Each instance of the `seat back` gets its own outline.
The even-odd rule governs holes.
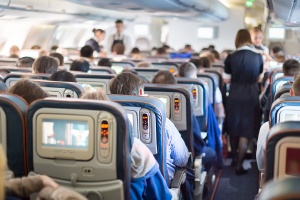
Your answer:
[[[76,98],[80,98],[85,91],[81,84],[77,83],[69,82],[51,81],[41,80],[33,80],[33,82],[35,82],[39,84],[43,90],[49,93],[51,95],[49,96],[57,97]]]
[[[16,64],[18,60],[17,58],[0,58],[0,66],[16,66]]]
[[[145,77],[147,81],[151,82],[156,73],[161,69],[155,68],[145,68],[137,67],[135,68],[134,68],[136,72],[137,72],[139,76]]]
[[[221,88],[222,88],[222,87],[224,84],[222,75],[224,70],[219,68],[207,68],[206,67],[205,72],[212,74],[215,74],[218,78],[218,87]]]
[[[115,75],[111,74],[104,75],[98,74],[91,74],[77,73],[73,75],[75,76],[77,83],[84,85],[82,84],[88,84],[92,86],[92,87],[96,89],[100,88],[103,89],[108,95],[110,92],[109,87],[109,83],[111,79],[115,77]]]
[[[7,157],[8,167],[14,174],[15,177],[19,177],[26,176],[28,172],[27,165],[26,146],[25,138],[26,137],[25,114],[28,106],[26,102],[21,98],[14,95],[0,94],[0,124],[1,122],[0,131],[0,140]]]
[[[157,161],[160,167],[160,170],[166,181],[168,181],[168,175],[166,161],[166,136],[165,131],[166,109],[166,105],[170,105],[170,99],[167,98],[163,100],[162,101],[156,98],[150,97],[137,96],[125,95],[109,95],[109,99],[116,102],[121,104],[125,108],[127,112],[128,118],[131,119],[135,136],[141,140],[150,150],[153,154]],[[165,100],[166,104],[162,103]]]
[[[290,91],[292,88],[292,84],[285,84],[283,85],[279,88],[275,94],[274,100],[275,100],[282,97],[290,96]]]
[[[152,62],[152,65],[156,68],[157,68],[161,70],[168,70],[172,73],[174,73],[178,71],[178,65],[176,63],[172,62]]]
[[[215,96],[216,88],[218,84],[217,76],[215,74],[207,73],[198,73],[197,76],[200,80],[204,80],[207,83],[209,91],[209,102],[214,105],[215,101]]]
[[[0,79],[0,93],[3,92],[4,92],[8,89],[7,88],[6,84],[2,81]]]
[[[9,88],[22,78],[27,78],[34,79],[49,80],[50,74],[40,74],[24,73],[11,73],[9,74],[5,77],[3,81],[6,85]]]
[[[192,102],[192,96],[190,91],[184,87],[179,85],[154,84],[145,84],[144,90],[147,95],[160,98],[170,99],[170,104],[166,103],[167,110],[170,110],[169,115],[167,111],[167,116],[174,124],[180,133],[189,151],[194,155],[194,151],[193,144],[194,140],[193,136],[193,132],[192,115],[193,111]]]
[[[280,87],[288,82],[290,82],[294,81],[294,77],[293,77],[284,76],[279,78],[275,80],[273,81],[275,82],[272,82],[270,87],[271,101],[272,102],[274,101],[275,95],[277,91]]]
[[[89,199],[97,199],[101,200],[112,199],[130,199],[130,167],[131,157],[130,153],[133,140],[132,134],[132,127],[127,117],[126,112],[119,104],[113,102],[76,99],[48,98],[49,99],[39,100],[30,105],[26,116],[28,131],[28,159],[29,169],[38,174],[45,174],[51,177],[58,183],[63,186],[69,187],[76,191],[81,193]]]
[[[110,68],[110,67],[92,66],[89,71],[92,73],[107,74],[116,74],[115,71]]]
[[[1,66],[0,69],[0,71],[5,71],[7,73],[32,73],[32,68],[19,67],[9,66]]]
[[[282,69],[275,69],[277,70],[272,70],[270,73],[270,83],[272,84],[275,80],[284,76],[283,71]]]
[[[270,123],[270,127],[274,126],[275,124],[287,121],[300,121],[300,113],[299,115],[300,109],[300,97],[298,96],[289,96],[287,97],[283,97],[278,99],[273,103],[271,108],[269,121]]]
[[[197,119],[202,131],[206,130],[207,119],[207,115],[208,97],[208,89],[207,85],[203,80],[186,78],[177,78],[177,82],[179,85],[183,85],[185,87],[189,90],[190,90],[193,96],[193,112]]]
[[[274,179],[278,179],[290,176],[300,176],[300,131],[300,122],[284,122],[274,125],[276,126],[272,127],[268,135],[268,139],[266,144],[265,159],[265,182],[267,182]]]

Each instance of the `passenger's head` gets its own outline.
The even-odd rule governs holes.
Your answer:
[[[21,79],[12,86],[7,91],[8,94],[13,94],[17,95],[21,97],[29,104],[38,99],[42,99],[50,96],[49,95],[49,94],[44,91],[39,85],[29,80],[30,79]]]
[[[210,61],[212,64],[215,60],[215,58],[214,54],[209,51],[204,51],[203,53],[202,51],[199,57],[207,57]]]
[[[298,61],[294,59],[290,59],[286,60],[283,64],[283,72],[285,76],[294,76],[294,77],[298,75],[300,70],[300,65]]]
[[[276,46],[272,48],[271,47],[270,55],[273,56],[277,55],[278,54],[284,54],[282,48],[277,46]]]
[[[130,72],[122,72],[110,81],[110,90],[111,94],[129,95],[140,96],[138,95],[143,95],[143,91],[144,87],[143,82],[138,76]]]
[[[41,48],[41,46],[37,45],[33,45],[31,48],[31,49],[36,50],[42,49]]]
[[[95,28],[92,30],[96,38],[100,41],[102,41],[103,40],[105,35],[105,31],[101,29],[95,29]]]
[[[260,27],[254,27],[249,30],[249,31],[251,35],[251,39],[252,43],[256,46],[258,46],[262,45],[263,37],[263,33]]]
[[[125,46],[122,44],[118,43],[114,45],[113,48],[113,52],[112,50],[113,54],[118,55],[124,55],[125,50]]]
[[[240,29],[237,34],[235,40],[235,47],[238,48],[239,48],[246,45],[252,45],[251,37],[249,31],[246,29]]]
[[[131,54],[140,54],[141,53],[139,49],[140,48],[134,47],[131,52]]]
[[[67,71],[63,70],[59,71],[58,71],[52,74],[49,79],[52,81],[56,81],[71,82],[76,82],[76,80],[75,76],[71,73]]]
[[[101,58],[98,62],[98,66],[102,66],[111,67],[112,65],[111,61],[109,60],[111,59],[105,58]]]
[[[123,30],[124,27],[123,22],[122,20],[117,20],[115,23],[116,29],[118,34],[120,34]]]
[[[45,50],[40,50],[38,56],[39,57],[43,56],[47,56],[48,54],[49,53]]]
[[[26,67],[31,68],[33,64],[34,60],[33,58],[29,57],[22,57],[18,59],[16,66],[19,67]]]
[[[212,64],[211,63],[210,59],[207,57],[200,57],[199,60],[201,64],[202,67],[205,68],[210,68]]]
[[[14,45],[10,48],[9,53],[9,55],[19,55],[20,50],[18,46]]]
[[[51,51],[55,52],[58,48],[58,46],[56,45],[54,45],[51,47]]]
[[[140,62],[136,64],[136,67],[139,68],[139,67],[142,68],[152,68],[153,66],[151,62],[143,61],[144,62]]]
[[[208,48],[210,51],[215,50],[215,46],[211,44],[211,45],[208,46]]]
[[[170,71],[166,70],[161,70],[157,72],[153,78],[151,83],[158,84],[177,84],[177,80],[176,79]]]
[[[192,52],[193,50],[191,45],[190,44],[186,44],[184,48],[184,51],[187,52]]]
[[[64,56],[60,53],[52,52],[54,53],[50,53],[50,56],[54,57],[59,59],[59,64],[60,66],[64,66]]]
[[[211,54],[213,54],[215,58],[215,62],[217,60],[220,60],[220,55],[218,51],[214,50],[213,51],[212,49]]]
[[[88,72],[90,67],[89,61],[88,63],[86,60],[82,59],[78,59],[78,60],[73,61],[70,66],[70,70],[73,71],[75,71]]]
[[[89,92],[85,93],[81,98],[82,99],[100,100],[110,101],[109,100],[109,99],[106,94],[102,89],[98,89],[97,91]]]
[[[194,58],[193,58],[189,60],[189,62],[194,64],[196,66],[197,70],[200,70],[202,67],[202,63],[201,65],[200,59]]]
[[[300,96],[300,76],[297,76],[294,81],[292,87],[290,91],[290,95],[293,96]]]
[[[157,55],[166,55],[167,53],[166,49],[162,47],[160,48],[158,48],[157,51]]]
[[[197,78],[197,70],[196,66],[192,63],[188,62],[181,64],[178,69],[178,75],[179,77],[192,78]]]
[[[38,58],[34,61],[32,68],[33,68],[33,73],[41,73],[52,74],[57,71],[58,67],[58,62],[55,58],[48,56],[42,56]]]
[[[94,51],[92,47],[88,45],[86,45],[82,47],[80,51],[80,56],[83,57],[91,59],[93,59],[93,51]]]

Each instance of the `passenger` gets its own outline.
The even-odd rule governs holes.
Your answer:
[[[151,152],[138,138],[134,137],[131,152],[131,198],[135,200],[140,199],[171,199],[171,195],[169,191],[165,181],[162,176],[159,170],[158,164],[153,156]],[[101,90],[87,93],[80,98],[83,99],[103,100],[107,101],[109,100],[105,93]],[[137,91],[129,91],[132,90],[138,90],[138,88],[132,88],[125,91],[129,93],[136,95]],[[141,181],[147,182],[147,187],[143,188]],[[137,80],[138,78],[131,73],[127,73],[132,77],[133,75]],[[156,179],[150,179],[153,178],[158,178],[155,182],[150,182]],[[122,85],[117,86],[122,90]],[[127,80],[127,83],[130,83],[130,80]],[[111,84],[116,84],[112,82]],[[119,89],[116,90],[119,91]]]
[[[161,47],[157,49],[157,51],[156,55],[159,56],[167,56],[167,52],[165,48]]]
[[[152,68],[153,66],[151,62],[143,61],[144,62],[140,62],[136,64],[136,67],[139,68]]]
[[[211,51],[215,50],[215,46],[211,44],[211,45],[208,46],[208,50]]]
[[[257,144],[256,157],[258,169],[262,172],[264,172],[264,158],[266,146],[268,135],[270,129],[269,125],[269,121],[266,121],[261,127],[259,131],[259,134]],[[296,77],[293,83],[292,87],[290,91],[290,96],[300,96],[300,76]]]
[[[49,54],[51,55],[49,56],[59,59],[59,66],[64,66],[64,56],[60,53],[54,52]]]
[[[135,47],[134,47],[131,52],[130,55],[131,58],[135,60],[140,60],[144,59],[144,55],[140,52],[139,48]]]
[[[225,72],[223,76],[225,83],[230,83],[230,87],[229,94],[226,100],[226,113],[224,125],[226,131],[230,137],[230,141],[233,157],[232,166],[236,165],[235,172],[236,175],[242,175],[248,173],[243,167],[243,163],[248,147],[249,141],[256,137],[259,131],[261,120],[261,115],[259,103],[259,91],[258,82],[260,82],[262,78],[263,66],[263,60],[261,54],[255,53],[251,47],[252,45],[250,34],[247,29],[240,29],[237,34],[235,41],[236,51],[228,56],[225,61]],[[238,157],[236,157],[237,153],[237,149],[239,149]]]
[[[185,167],[188,161],[189,154],[186,146],[174,124],[167,118],[166,119],[165,130],[167,138],[167,162],[169,178],[171,180],[173,179],[176,167]],[[111,94],[131,95],[138,96],[144,96],[144,86],[142,80],[137,76],[131,73],[123,72],[111,80],[110,84],[110,88]]]
[[[34,64],[34,59],[30,57],[22,57],[18,59],[16,66],[19,67],[32,68],[33,62]]]
[[[90,63],[84,59],[80,59],[73,61],[70,66],[70,70],[73,71],[75,71],[88,72],[90,68]]]
[[[267,47],[262,44],[263,38],[263,32],[260,27],[254,27],[249,30],[251,36],[251,40],[254,45],[255,48],[262,51],[267,55],[269,55],[269,51],[268,47]]]
[[[80,50],[80,55],[81,59],[83,59],[87,61],[92,66],[94,65],[93,60],[94,60],[93,53],[93,48],[87,45],[83,46]]]
[[[40,50],[38,56],[38,57],[47,56],[48,56],[48,52],[45,50]]]
[[[201,55],[198,57],[202,58],[200,57],[205,57],[209,58],[210,62],[213,63],[214,63],[215,59],[214,53],[213,55],[210,51],[205,51],[199,54]]]
[[[282,66],[284,76],[287,76],[294,77],[298,75],[300,71],[300,64],[297,60],[293,59],[288,59],[288,60],[284,62],[283,67]],[[262,96],[261,101],[260,99],[260,104],[263,110],[264,118],[264,122],[268,121],[272,102],[271,103],[270,92],[270,86],[269,84]]]
[[[115,55],[124,55],[125,50],[125,46],[122,44],[118,43],[114,45],[113,48],[112,53]]]
[[[11,87],[7,90],[7,93],[10,94],[14,94],[23,98],[28,104],[28,105],[32,103],[32,102],[36,100],[45,98],[51,96],[46,92],[37,84],[29,80],[30,79],[23,78],[17,82]]]
[[[186,44],[184,48],[180,50],[180,52],[184,52],[193,53],[194,51],[191,45],[190,44]]]
[[[100,44],[103,40],[105,36],[105,31],[101,29],[95,29],[95,28],[91,31],[94,33],[94,37],[86,41],[85,45],[87,45],[93,48],[93,50],[99,53],[102,51],[103,51],[103,46],[100,45]]]
[[[272,48],[270,52],[270,56],[273,58],[277,57],[275,56],[278,55],[284,55],[284,53],[282,49],[283,48],[281,48],[277,46],[276,46]]]
[[[18,46],[14,45],[10,48],[9,53],[9,57],[12,58],[19,58],[20,52],[20,50]]]
[[[48,56],[44,56],[37,58],[34,62],[32,68],[32,73],[41,73],[52,74],[57,71],[58,67],[58,62],[55,58]]]
[[[112,64],[110,60],[111,59],[105,58],[101,58],[98,62],[98,66],[101,66],[104,67],[102,66],[109,67],[111,68]]]
[[[107,47],[110,52],[113,52],[113,48],[115,45],[116,44],[121,44],[124,46],[126,55],[130,53],[131,47],[130,39],[126,34],[125,35],[123,31],[124,29],[124,25],[122,20],[118,20],[115,22],[116,32],[116,33],[109,36],[107,44]]]
[[[201,66],[204,71],[203,72],[205,71],[204,68],[211,68],[212,66],[212,64],[209,58],[207,57],[201,57],[199,58],[201,65]],[[199,73],[199,69],[197,66],[198,71]]]
[[[41,46],[37,45],[34,45],[30,48],[33,50],[37,50],[41,49]]]
[[[214,50],[211,51],[211,52],[214,56],[214,60],[213,64],[217,64],[218,65],[223,64],[220,60],[220,55],[218,51]]]
[[[72,82],[77,82],[75,76],[71,73],[65,70],[60,70],[62,71],[58,71],[54,73],[50,76],[49,80],[54,81]]]
[[[220,55],[220,59],[223,61],[226,59],[229,54],[233,52],[232,50],[226,49],[222,51]]]
[[[51,53],[55,53],[58,49],[59,48],[58,45],[53,45],[51,48]]]

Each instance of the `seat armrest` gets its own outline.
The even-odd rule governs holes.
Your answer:
[[[183,184],[185,182],[186,178],[186,171],[185,169],[181,169],[176,171],[173,179],[171,183],[171,188],[179,188],[181,184]]]

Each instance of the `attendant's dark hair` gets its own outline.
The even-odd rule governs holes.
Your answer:
[[[71,82],[76,82],[76,80],[75,76],[71,73],[65,70],[60,70],[62,71],[58,71],[52,74],[49,79],[52,81],[56,81]]]
[[[110,90],[111,94],[131,95],[133,95],[138,96],[140,91],[144,87],[143,82],[138,76],[130,72],[122,72],[122,73],[118,75],[110,81]]]
[[[166,70],[161,70],[157,72],[153,78],[151,83],[158,84],[177,84],[177,80],[176,79],[170,71]]]
[[[239,48],[245,45],[252,45],[252,42],[250,34],[248,30],[246,29],[240,29],[237,33],[235,40],[235,47],[238,48]]]
[[[283,72],[285,76],[297,76],[299,74],[300,68],[300,64],[297,60],[293,59],[290,59],[286,60],[283,64]]]
[[[119,19],[115,21],[115,24],[123,24],[123,21]]]
[[[13,94],[17,95],[21,97],[29,104],[38,99],[42,99],[50,96],[49,95],[49,94],[42,89],[38,84],[33,82],[26,78],[22,78],[24,79],[21,79],[12,86],[7,91],[8,94]]]

